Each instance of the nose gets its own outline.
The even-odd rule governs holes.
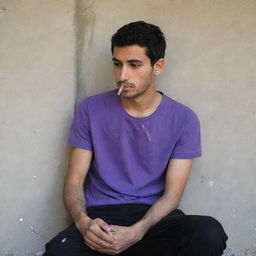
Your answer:
[[[120,79],[118,80],[123,81],[128,81],[129,79],[129,72],[128,68],[124,65],[121,69],[120,74]]]

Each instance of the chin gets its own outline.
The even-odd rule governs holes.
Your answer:
[[[126,99],[134,99],[140,96],[142,94],[129,94],[131,95],[127,94],[122,94],[122,97]]]

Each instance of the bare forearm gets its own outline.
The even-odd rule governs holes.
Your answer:
[[[181,200],[192,164],[192,159],[171,159],[168,165],[166,176],[165,192],[159,200],[155,202],[145,215],[140,221],[133,225],[137,232],[141,233],[144,236],[147,231],[158,222],[163,218],[167,216],[170,212],[177,208]]]
[[[181,195],[178,195],[173,192],[170,192],[165,194],[158,200],[153,204],[141,220],[133,225],[136,230],[137,228],[138,232],[140,232],[142,236],[144,236],[146,232],[163,218],[167,216],[170,212],[176,209],[180,203]]]
[[[73,219],[76,225],[80,222],[82,218],[86,220],[87,217],[85,205],[85,200],[83,192],[83,187],[84,181],[88,171],[92,156],[92,152],[78,148],[72,148],[71,155],[69,163],[69,166],[66,177],[63,192],[63,197],[65,206],[67,210]]]
[[[83,189],[80,185],[74,184],[65,184],[63,193],[64,203],[67,210],[73,219],[75,223],[79,221],[81,217],[81,215],[87,216],[85,205],[85,199],[83,193]]]

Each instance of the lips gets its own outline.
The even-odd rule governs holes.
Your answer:
[[[132,86],[130,85],[123,85],[124,90],[125,89],[128,88],[132,88]]]
[[[119,84],[119,91],[122,87],[122,91],[127,90],[128,90],[134,87],[135,86],[125,84],[121,84],[120,86]]]
[[[118,84],[117,85],[119,89],[118,94],[119,95],[121,95],[122,91],[128,92],[129,90],[130,92],[130,89],[135,87],[134,84],[127,82],[120,81],[116,83]]]

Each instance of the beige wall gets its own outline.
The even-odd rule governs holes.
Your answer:
[[[65,144],[73,109],[75,94],[74,32],[73,25],[74,5],[72,1],[60,0],[56,1],[48,0],[41,1],[29,0],[0,0],[0,11],[0,73],[0,115],[1,119],[0,130],[0,235],[0,255],[32,255],[43,249],[45,241],[65,225],[66,215],[61,199],[61,192],[69,148]]]
[[[188,105],[196,111],[201,121],[204,157],[196,160],[181,206],[188,213],[212,215],[221,221],[230,238],[228,246],[238,255],[256,255],[255,185],[256,153],[256,89],[255,85],[256,53],[256,0],[157,0],[137,0],[123,1],[119,0],[35,1],[0,1],[1,26],[0,65],[1,71],[0,104],[1,108],[0,185],[0,255],[19,252],[23,255],[32,255],[39,250],[43,251],[43,244],[55,233],[67,224],[67,217],[61,202],[61,191],[68,155],[68,149],[65,143],[76,94],[76,101],[86,96],[114,88],[114,84],[111,71],[110,37],[122,25],[135,20],[144,20],[159,25],[165,33],[168,45],[166,58],[167,62],[165,73],[159,78],[158,88],[170,96]]]

